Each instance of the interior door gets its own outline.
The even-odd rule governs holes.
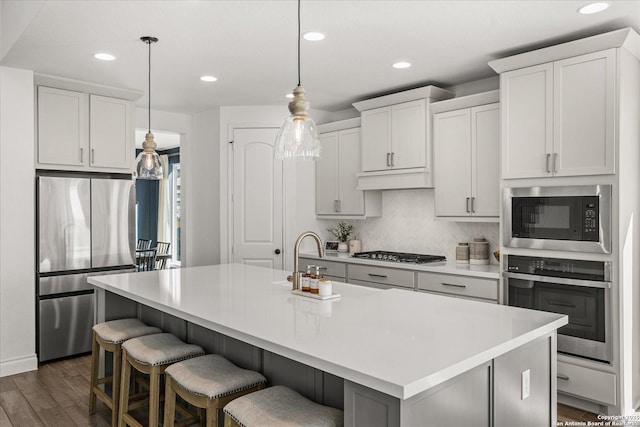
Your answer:
[[[234,130],[233,145],[233,189],[232,193],[233,215],[233,244],[230,258],[233,262],[279,269],[283,269],[283,162],[274,158],[274,147],[278,128],[242,128]]]

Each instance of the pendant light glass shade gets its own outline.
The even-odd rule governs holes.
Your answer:
[[[136,175],[138,179],[157,180],[161,179],[163,176],[163,167],[158,154],[155,150],[156,144],[152,132],[147,132],[143,146],[143,151],[136,157]]]
[[[288,105],[291,115],[285,119],[281,126],[276,138],[275,151],[275,158],[283,160],[287,159],[310,160],[314,160],[320,158],[320,144],[317,131],[317,127],[314,121],[308,116],[309,104],[305,97],[305,91],[300,82],[300,40],[301,36],[300,25],[300,0],[298,0],[298,85],[293,91],[293,98]]]
[[[142,145],[143,151],[136,157],[136,169],[135,173],[137,179],[154,180],[159,180],[163,178],[163,167],[158,154],[155,150],[156,146],[153,134],[151,132],[151,44],[157,42],[158,38],[146,36],[140,39],[149,46],[148,65],[148,80],[149,84],[148,91],[148,120],[149,130]]]
[[[309,105],[304,96],[304,90],[300,85],[293,90],[294,97],[289,104],[289,108],[291,115],[285,119],[281,126],[276,138],[275,157],[282,160],[287,159],[312,160],[320,158],[320,145],[317,131],[317,127],[314,121],[308,116],[307,111]]]

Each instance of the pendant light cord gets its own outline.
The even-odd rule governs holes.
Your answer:
[[[300,68],[301,70],[301,61],[300,56],[301,48],[300,50],[301,42],[301,19],[300,8],[301,0],[298,0],[298,86],[301,86],[301,76],[300,78],[301,73]]]
[[[149,129],[148,132],[151,133],[151,77],[151,40],[149,40],[148,42],[147,40],[148,48],[148,125]]]

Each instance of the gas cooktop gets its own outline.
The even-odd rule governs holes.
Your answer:
[[[442,256],[407,253],[380,251],[370,251],[368,252],[359,252],[352,255],[355,258],[360,258],[385,261],[411,263],[418,264],[422,264],[434,262],[446,261],[446,257]]]

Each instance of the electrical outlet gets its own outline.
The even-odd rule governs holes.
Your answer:
[[[524,400],[530,396],[530,371],[528,368],[527,370],[521,373],[521,400]]]

